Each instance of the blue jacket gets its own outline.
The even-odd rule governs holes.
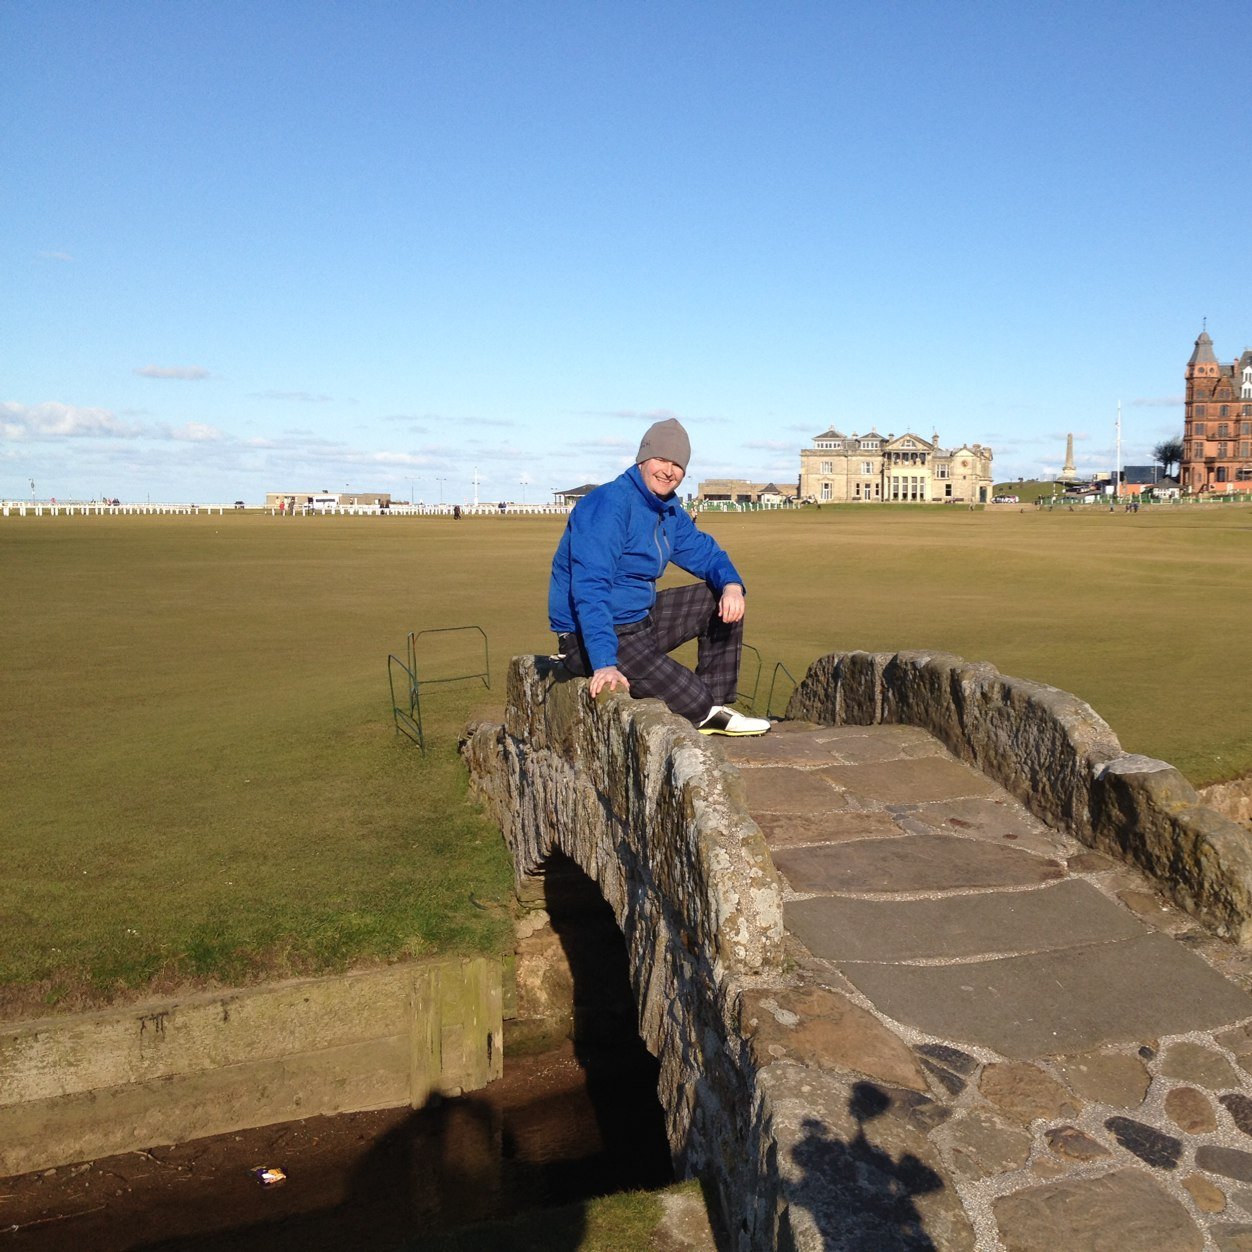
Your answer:
[[[549,592],[549,617],[554,633],[580,632],[593,670],[616,665],[618,656],[615,627],[644,619],[656,600],[656,583],[670,562],[710,584],[719,594],[728,583],[744,583],[720,544],[698,529],[675,496],[663,500],[645,486],[637,465],[590,493],[574,507],[553,560]]]

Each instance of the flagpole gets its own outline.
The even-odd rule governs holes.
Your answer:
[[[1117,406],[1116,433],[1116,472],[1114,497],[1115,502],[1120,498],[1121,490],[1121,411],[1122,405],[1119,399]]]

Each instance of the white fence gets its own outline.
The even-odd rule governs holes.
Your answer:
[[[240,509],[224,504],[146,503],[107,504],[100,502],[67,502],[4,500],[0,502],[0,516],[9,516],[172,515],[220,514],[246,511],[265,513],[275,517],[336,515],[347,516],[455,516],[458,509],[461,516],[536,515],[565,515],[571,506],[547,504],[525,504],[507,503],[502,510],[499,505],[392,505],[387,508],[362,505],[347,505],[318,507],[303,506],[283,512],[273,507]]]
[[[206,505],[175,503],[133,503],[112,505],[101,502],[64,502],[5,500],[0,502],[0,516],[50,516],[146,514],[209,514],[233,511],[233,505]]]

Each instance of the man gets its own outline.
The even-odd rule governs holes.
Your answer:
[[[691,455],[688,434],[676,419],[654,423],[644,435],[633,467],[579,501],[572,512],[553,561],[549,592],[549,623],[558,636],[558,651],[571,674],[590,677],[589,694],[621,688],[640,698],[657,697],[705,734],[758,735],[770,730],[768,720],[749,717],[730,708],[737,686],[745,608],[743,581],[723,549],[710,536],[699,531],[676,497]],[[671,561],[703,581],[657,592],[656,583]],[[698,639],[698,662],[694,673],[666,654],[691,639]]]

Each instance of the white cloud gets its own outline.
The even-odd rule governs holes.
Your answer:
[[[794,441],[768,440],[756,441],[746,442],[743,446],[748,449],[781,452],[795,449]]]
[[[196,422],[188,422],[183,426],[172,431],[169,437],[177,441],[192,442],[216,442],[222,440],[224,436],[222,431],[207,424]]]
[[[659,421],[672,419],[682,421],[680,415],[671,410],[661,409],[646,411],[624,409],[609,411],[585,411],[579,415],[583,416],[604,417],[635,421],[645,421],[650,424]]]
[[[431,453],[422,452],[379,451],[381,452],[345,452],[340,459],[347,463],[366,466],[373,465],[407,467],[423,467],[431,464],[435,458]]]
[[[143,367],[136,368],[133,372],[139,376],[154,379],[190,381],[197,381],[210,377],[210,372],[205,368],[198,366],[159,366],[150,364]]]
[[[76,406],[55,402],[45,402],[37,405],[6,403],[0,404],[0,437],[13,440],[96,437],[129,439],[141,436],[144,432],[142,427],[122,422],[112,411],[101,408]]]
[[[498,419],[474,417],[463,417],[456,419],[458,424],[494,427],[510,427],[516,425],[513,421],[505,419]]]
[[[253,393],[253,398],[275,400],[292,401],[304,403],[326,403],[334,401],[334,397],[328,395],[311,393],[306,391],[292,391],[270,390],[265,392]]]
[[[619,437],[611,436],[601,436],[592,439],[582,440],[573,440],[566,443],[566,447],[581,449],[593,449],[617,452],[627,452],[637,447],[637,443]]]
[[[63,263],[71,263],[76,259],[68,253],[57,251],[41,251],[37,253],[37,259],[45,261],[51,261]]]

